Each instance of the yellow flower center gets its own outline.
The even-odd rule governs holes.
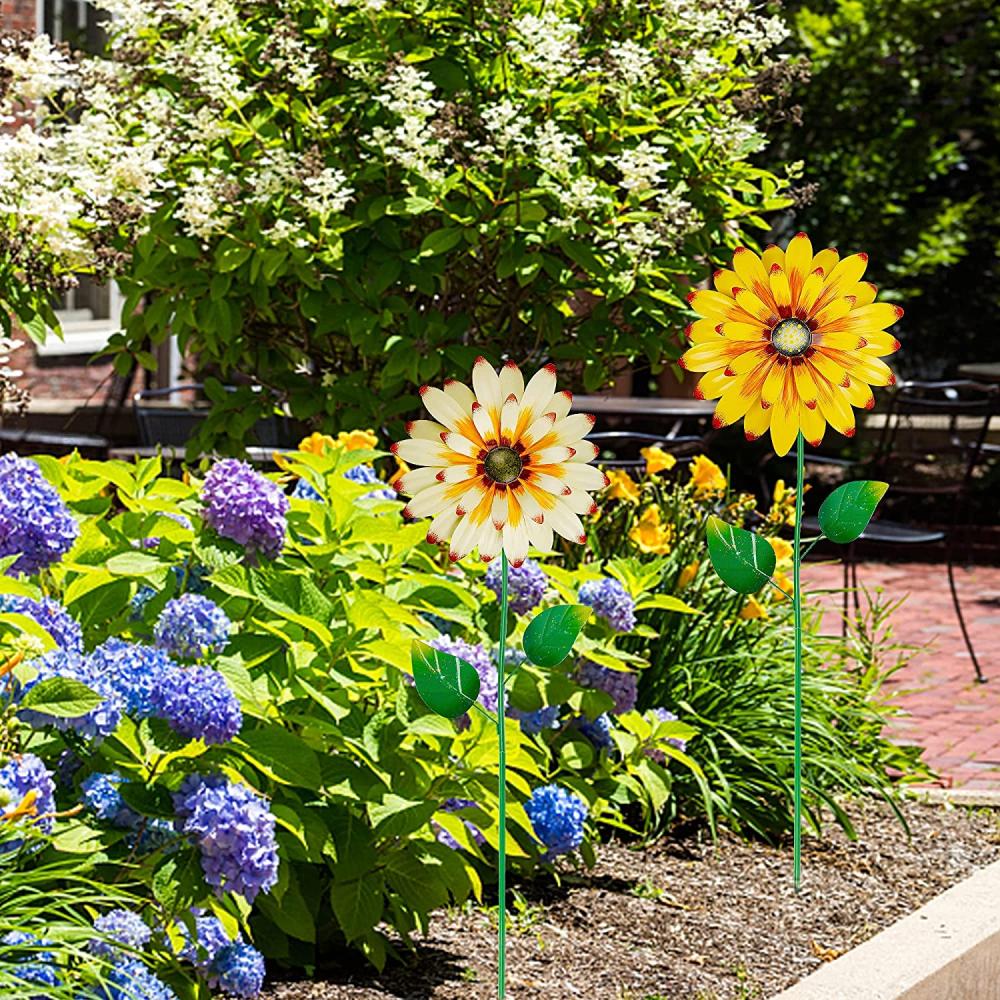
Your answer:
[[[488,453],[483,460],[484,469],[487,476],[498,484],[508,484],[516,480],[520,476],[523,466],[522,460],[514,449],[505,446],[495,448]]]
[[[796,357],[805,353],[811,345],[812,339],[812,331],[806,323],[796,318],[789,318],[780,321],[771,331],[771,343],[780,354],[786,357]]]

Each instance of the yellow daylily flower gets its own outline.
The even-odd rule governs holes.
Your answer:
[[[631,503],[637,503],[640,498],[640,490],[638,485],[624,470],[608,470],[607,474],[610,484],[605,495],[607,499],[619,499]]]
[[[771,589],[772,596],[774,601],[783,601],[794,595],[794,585],[792,580],[788,575],[783,572],[776,570],[772,577],[780,590]]]
[[[690,481],[695,487],[697,494],[705,494],[724,491],[727,484],[726,478],[719,466],[705,455],[698,455],[690,462]]]
[[[670,553],[675,535],[675,527],[671,524],[663,525],[659,508],[651,505],[644,512],[629,532],[629,537],[642,552],[663,555]]]
[[[768,617],[767,611],[761,603],[754,596],[750,596],[739,613],[739,618],[747,620],[753,620]]]
[[[673,469],[676,464],[676,457],[672,454],[663,450],[657,446],[651,446],[641,449],[640,454],[646,461],[646,475],[652,475]]]
[[[315,432],[300,440],[297,451],[318,455],[322,455],[336,447],[337,442],[329,435]]]
[[[690,585],[697,575],[700,566],[700,562],[696,560],[683,568],[678,578],[676,587],[677,591],[683,590]]]
[[[827,423],[842,435],[854,437],[856,426],[853,408],[871,409],[875,404],[871,386],[894,385],[896,377],[881,358],[898,350],[901,342],[885,331],[903,315],[901,307],[875,301],[877,286],[862,280],[869,256],[861,252],[841,259],[834,248],[815,253],[806,233],[797,233],[784,251],[772,244],[761,256],[742,246],[735,249],[731,268],[714,273],[715,290],[696,290],[687,299],[700,318],[687,329],[691,346],[678,362],[686,370],[705,373],[694,392],[698,399],[719,399],[712,425],[718,428],[743,420],[746,439],[753,441],[770,431],[774,451],[780,456],[786,455],[800,432],[813,447],[822,441]]]
[[[767,539],[775,553],[777,564],[780,565],[786,563],[792,559],[793,553],[793,547],[791,543],[780,537],[775,536]]]
[[[378,439],[375,433],[370,429],[363,430],[355,429],[349,432],[340,431],[336,443],[347,451],[360,450],[372,450],[377,448]]]

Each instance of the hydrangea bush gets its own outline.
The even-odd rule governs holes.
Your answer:
[[[121,952],[103,988],[109,997],[137,995],[188,1000],[206,987],[249,998],[260,989],[267,961],[294,968],[314,967],[335,950],[352,945],[379,967],[397,946],[379,925],[386,920],[406,945],[438,905],[481,896],[497,851],[496,729],[475,711],[454,723],[429,713],[410,682],[409,644],[416,637],[469,659],[483,677],[481,707],[496,709],[495,583],[478,563],[454,565],[424,541],[425,527],[401,522],[401,504],[373,468],[381,455],[354,437],[339,443],[308,440],[270,476],[225,459],[179,480],[162,475],[158,458],[131,463],[17,459],[48,484],[75,530],[72,551],[37,575],[22,571],[12,551],[0,580],[0,813],[21,838],[51,835],[44,855],[85,857],[111,876],[125,860],[138,877],[144,904],[98,913],[87,951],[96,960]],[[664,812],[678,771],[699,771],[683,747],[696,733],[683,719],[655,720],[627,705],[604,671],[633,686],[646,659],[625,649],[621,607],[641,620],[651,598],[590,566],[572,572],[538,561],[517,579],[520,608],[510,616],[511,643],[518,647],[529,613],[614,584],[615,627],[596,614],[563,664],[544,671],[516,657],[507,730],[510,780],[508,853],[527,872],[572,851],[591,864],[601,826],[651,832]],[[677,617],[692,610],[676,600]]]
[[[41,42],[8,41],[6,97],[34,101],[41,121],[2,138],[0,176],[10,177],[16,197],[1,209],[18,262],[53,259],[115,273],[126,294],[124,334],[113,341],[122,370],[136,359],[151,364],[145,345],[177,335],[182,349],[225,372],[253,371],[302,417],[343,426],[360,419],[381,424],[414,408],[419,384],[468,369],[478,351],[529,362],[561,358],[590,390],[606,381],[621,359],[647,359],[656,368],[680,351],[688,279],[750,227],[767,228],[759,214],[786,206],[786,180],[750,162],[765,142],[761,127],[783,81],[783,58],[774,53],[787,31],[767,5],[721,0],[707,7],[692,0],[439,3],[416,0],[270,3],[104,0],[96,5],[112,15],[110,57],[75,60]],[[238,438],[271,403],[268,395],[222,392],[204,433]],[[53,109],[40,100],[60,91]]]

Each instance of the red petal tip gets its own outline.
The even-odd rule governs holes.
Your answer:
[[[816,267],[811,273],[822,279],[825,275],[825,270],[821,267]]]
[[[850,388],[851,384],[850,376],[845,375],[844,379],[839,383],[839,387],[844,388]]]
[[[445,431],[440,433],[440,437],[443,443],[447,443],[448,438],[451,432]]]
[[[436,474],[435,479],[439,482],[444,482],[445,478],[445,471],[442,470]]]
[[[890,386],[894,386],[896,383],[896,377],[894,374],[890,374],[889,379],[887,384]]]
[[[782,270],[781,266],[777,263],[773,263],[770,268],[769,273],[772,274],[780,273]]]
[[[477,401],[473,401],[472,406],[472,411],[475,412],[480,409],[482,409],[482,404]]]
[[[523,558],[515,561],[511,561],[511,566],[514,568],[518,568],[522,566],[524,561]]]
[[[811,410],[814,410],[817,406],[817,400],[812,400],[810,401],[805,401],[805,406]]]
[[[812,440],[808,441],[811,447],[819,447],[821,443],[822,439]]]
[[[704,391],[699,387],[694,388],[693,397],[699,400],[704,400]]]
[[[904,309],[897,305],[895,308],[896,317],[897,319],[901,318],[904,314]]]
[[[457,384],[457,380],[449,377],[444,380],[443,385],[445,386],[449,386]]]
[[[457,553],[453,552],[449,552],[449,561],[453,563],[458,561],[460,557]]]
[[[864,252],[860,252],[858,255],[863,262],[867,262],[869,258],[868,254]]]
[[[597,504],[594,502],[588,512],[588,515],[593,515],[597,513],[599,508]]]
[[[395,455],[398,451],[399,445],[398,443],[394,443],[390,445],[390,452]]]
[[[610,485],[610,479],[605,473],[605,479],[604,486],[605,488]]]
[[[517,363],[512,360],[507,360],[504,365],[505,368],[511,368],[518,369]]]
[[[689,304],[693,302],[697,296],[697,292],[692,290],[686,297],[686,299]]]
[[[551,374],[556,374],[557,370],[556,366],[552,362],[543,366],[543,370],[547,371]]]
[[[901,348],[901,344],[899,340],[894,338],[893,343],[893,351],[897,351]]]
[[[410,434],[415,424],[415,421],[407,421],[404,426],[404,428],[407,434]]]
[[[515,393],[509,393],[505,400],[505,404],[512,402],[512,401],[516,403],[518,401]]]
[[[686,370],[686,364],[683,356],[678,359],[677,364],[682,370]]]
[[[850,427],[844,431],[844,436],[849,438],[853,438],[856,433],[856,427]]]
[[[723,336],[724,330],[724,323],[719,323],[714,328],[716,333]]]
[[[409,507],[408,505],[403,508],[402,512],[402,516],[407,519],[412,518],[412,513],[411,515]]]
[[[419,388],[418,392],[421,397],[428,392],[430,387],[425,384]]]
[[[726,377],[733,377],[737,374],[731,367],[727,366],[724,370],[723,375]]]
[[[875,405],[875,400],[873,395],[872,398],[868,400],[865,404],[864,408],[867,410],[872,410]]]
[[[807,233],[801,231],[795,234],[795,239],[808,239]]]
[[[572,495],[572,489],[568,486],[563,487],[562,496],[568,496]]]
[[[574,457],[577,453],[577,449],[570,447],[569,446],[568,450],[570,453],[570,458]]]
[[[858,342],[857,349],[862,349],[868,345],[868,341],[863,337],[859,337]]]
[[[537,524],[544,524],[544,514],[539,514],[535,515],[530,518]]]
[[[713,272],[713,279],[717,280],[724,272],[722,269],[719,269]]]
[[[586,540],[586,536],[585,534],[581,534],[577,539],[578,544],[585,544]]]
[[[434,545],[438,544],[440,541],[440,537],[434,533],[428,532],[426,539],[427,543]]]
[[[724,425],[725,427],[725,423],[718,415],[714,415],[712,421],[712,425],[714,429],[721,429]]]
[[[762,410],[766,410],[770,408],[772,404],[761,399],[760,403]]]
[[[488,364],[487,359],[481,355],[476,357],[474,361],[474,366],[482,364]]]
[[[756,441],[760,436],[748,430],[745,430],[745,437],[747,441],[751,442]]]
[[[733,252],[734,257],[745,252],[747,252],[747,248],[741,246],[737,246]]]
[[[592,414],[583,414],[592,427],[596,424],[596,416]]]

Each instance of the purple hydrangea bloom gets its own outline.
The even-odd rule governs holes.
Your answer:
[[[18,967],[15,977],[24,981],[43,986],[56,987],[60,985],[60,981],[55,964],[55,956],[52,952],[42,950],[53,945],[51,941],[42,939],[31,933],[11,930],[0,939],[0,964],[12,963]]]
[[[107,986],[99,987],[96,994],[101,1000],[178,1000],[175,992],[160,980],[138,959],[127,959],[116,964],[109,973]]]
[[[91,659],[56,649],[31,662],[38,675],[21,688],[21,696],[43,680],[55,677],[63,677],[80,681],[103,699],[98,706],[81,716],[58,718],[28,709],[21,709],[18,714],[21,719],[30,725],[40,727],[50,725],[62,731],[74,730],[83,736],[92,739],[102,739],[114,731],[122,716],[123,703],[110,678],[99,670]]]
[[[638,678],[634,672],[619,671],[604,667],[591,661],[585,660],[580,663],[577,673],[577,680],[583,686],[603,691],[610,695],[615,701],[612,714],[622,714],[631,710],[636,706]]]
[[[81,784],[82,801],[86,809],[99,819],[120,828],[129,828],[139,820],[139,815],[126,805],[119,791],[119,786],[124,780],[118,772],[104,773],[99,772],[89,775]]]
[[[222,674],[210,667],[174,667],[164,672],[152,693],[151,702],[155,715],[166,720],[175,731],[189,739],[201,739],[207,744],[217,744],[229,741],[241,730],[243,719],[239,703]]]
[[[169,671],[177,667],[164,651],[145,645],[130,643],[117,637],[111,637],[93,651],[88,658],[88,670],[92,675],[101,676],[117,694],[126,712],[136,718],[146,718],[153,713],[152,695]]]
[[[11,453],[0,456],[0,557],[21,554],[9,571],[31,574],[58,561],[72,548],[79,532],[77,523],[53,486],[45,479],[36,463]]]
[[[225,612],[209,598],[192,593],[188,593],[168,601],[162,611],[155,627],[154,638],[156,646],[178,657],[196,659],[210,652],[222,652],[228,641],[232,624]]]
[[[381,499],[398,500],[396,491],[387,487],[379,477],[372,466],[362,463],[351,468],[344,473],[344,478],[356,483],[364,485],[371,485],[378,484],[381,488],[372,491],[363,495],[361,499]]]
[[[611,734],[611,721],[608,713],[603,713],[593,720],[589,720],[585,715],[578,716],[575,722],[577,728],[599,749],[609,749],[614,746]]]
[[[178,829],[191,837],[200,849],[205,880],[220,894],[224,891],[239,893],[251,903],[261,891],[268,891],[277,882],[279,862],[274,818],[268,810],[266,798],[245,785],[230,782],[220,774],[205,776],[195,774],[187,777],[174,797]]]
[[[526,559],[521,567],[508,567],[508,598],[510,607],[516,614],[526,614],[540,604],[545,594],[548,584],[547,577],[540,565],[532,559]],[[501,594],[502,561],[495,560],[488,565],[484,580],[486,586],[494,592],[499,601]]]
[[[561,706],[545,706],[533,712],[524,712],[511,706],[508,710],[508,715],[512,718],[518,719],[523,732],[528,735],[537,735],[545,730],[558,728]]]
[[[659,722],[677,721],[677,716],[666,708],[658,707],[650,710],[646,713],[646,717],[655,726]],[[644,752],[649,757],[661,765],[666,764],[666,756],[662,750],[656,747],[647,747]],[[684,753],[686,749],[686,741],[679,738],[667,738],[666,742]]]
[[[545,859],[551,859],[557,855],[574,850],[583,842],[584,826],[588,813],[588,806],[579,796],[557,785],[553,784],[534,789],[525,808],[537,836],[547,849]]]
[[[630,632],[636,625],[634,601],[619,581],[611,578],[604,578],[600,580],[585,582],[579,589],[578,597],[581,602],[593,608],[596,613],[605,620],[615,632]]]
[[[436,837],[439,842],[454,850],[460,849],[460,845],[450,832],[434,823]],[[472,800],[459,798],[450,798],[443,803],[442,809],[449,812],[455,812],[463,808],[472,807],[477,804]],[[486,842],[481,832],[468,820],[464,820],[464,824],[474,841],[481,845]]]
[[[32,619],[48,631],[58,647],[70,652],[79,654],[83,652],[83,640],[81,627],[58,602],[46,597],[36,600],[22,595],[4,594],[0,596],[0,613],[14,613],[24,615]]]
[[[238,941],[228,945],[218,952],[209,970],[209,985],[237,998],[254,998],[259,994],[263,986],[265,977],[265,965],[263,956],[251,945]]]
[[[52,814],[55,810],[55,787],[51,773],[40,758],[33,754],[27,753],[7,760],[0,769],[0,815],[16,808],[29,792],[34,791],[36,796],[33,806],[39,829],[47,833],[51,831],[53,824]],[[0,846],[0,853],[6,853],[20,846],[21,840],[11,840]]]
[[[217,954],[232,943],[220,920],[215,916],[196,908],[191,911],[195,919],[195,936],[193,941],[186,925],[180,925],[185,939],[185,943],[180,953],[180,958],[190,963],[203,972],[207,973]]]
[[[250,554],[259,552],[273,558],[279,554],[283,546],[286,530],[286,516],[289,506],[288,499],[276,484],[253,469],[248,463],[235,459],[224,459],[215,463],[205,479],[201,495],[204,506],[204,521],[220,535],[244,546]]]
[[[136,951],[143,949],[150,940],[152,932],[139,915],[131,911],[123,909],[115,909],[97,918],[94,922],[94,928],[102,937],[91,940],[89,947],[93,953],[115,959],[122,954],[121,948],[115,947],[115,943]]]
[[[474,667],[479,675],[481,684],[478,701],[487,711],[496,712],[498,704],[498,674],[496,664],[480,643],[473,645],[462,639],[448,636],[439,636],[428,643],[434,648],[451,654],[467,662]]]

